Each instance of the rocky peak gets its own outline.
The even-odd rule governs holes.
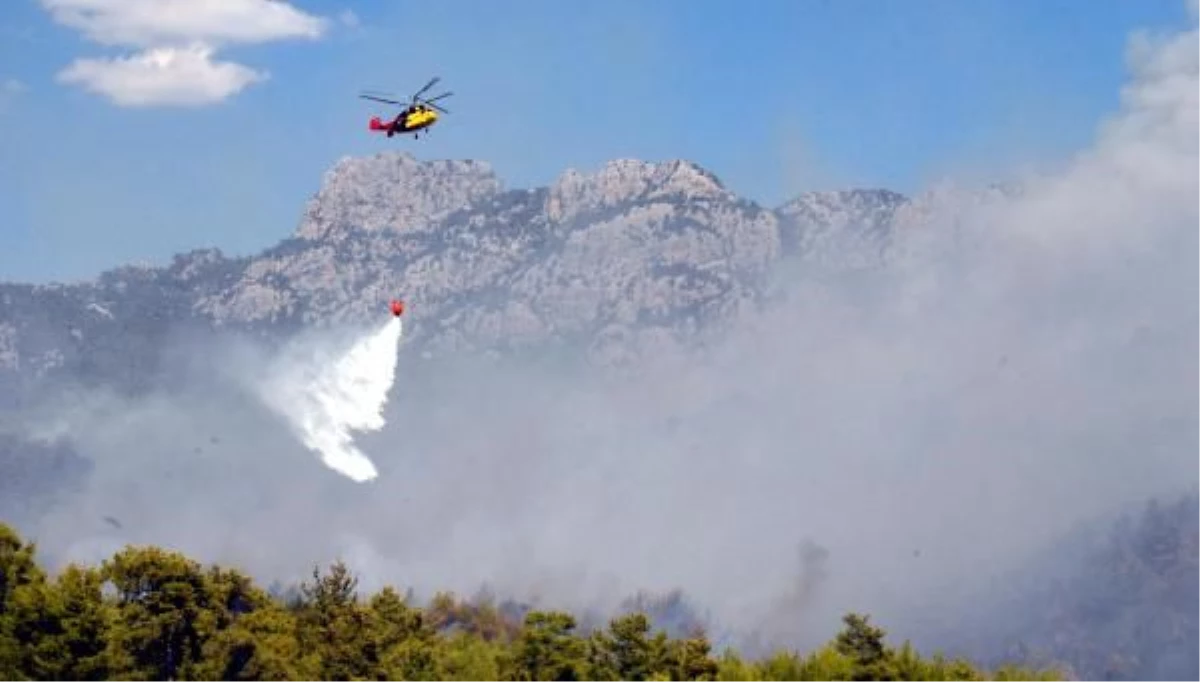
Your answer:
[[[499,193],[504,188],[489,164],[472,160],[436,160],[423,162],[404,152],[385,152],[366,157],[344,158],[325,174],[321,188],[309,203],[296,235],[299,239],[332,239],[351,230],[411,232],[417,231],[474,201]]]
[[[224,263],[228,260],[220,249],[214,248],[195,249],[185,253],[176,254],[173,258],[171,265],[166,269],[169,274],[180,279],[191,279],[201,275],[207,270],[213,267]]]
[[[712,173],[691,162],[680,160],[649,162],[633,159],[619,159],[607,163],[596,173],[586,175],[572,168],[562,174],[549,190],[546,207],[547,216],[554,221],[565,221],[585,211],[616,206],[635,200],[654,200],[669,197],[681,197],[687,200],[728,198],[732,196]]]
[[[877,254],[898,213],[910,202],[907,197],[892,191],[880,189],[853,189],[838,191],[817,191],[803,193],[778,208],[776,212],[781,221],[781,239],[784,253],[801,253],[819,261],[845,265],[844,258],[851,257],[857,267],[866,264],[862,259],[864,254]]]
[[[906,197],[890,190],[876,189],[855,189],[835,191],[816,191],[803,193],[776,209],[783,216],[795,216],[820,220],[835,215],[858,216],[890,213],[907,201]]]

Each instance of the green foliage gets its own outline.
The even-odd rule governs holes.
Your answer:
[[[516,642],[515,656],[506,675],[506,679],[521,680],[574,680],[587,679],[586,648],[585,641],[575,634],[576,619],[569,613],[533,611],[526,615],[523,629]]]
[[[628,613],[591,632],[581,632],[574,615],[556,611],[527,611],[521,620],[485,596],[468,604],[445,592],[421,609],[390,586],[364,597],[350,568],[338,561],[324,571],[317,568],[288,600],[271,596],[243,573],[218,566],[204,567],[180,554],[153,547],[127,547],[97,567],[68,566],[51,581],[37,563],[34,546],[0,523],[0,678],[13,679],[383,680],[873,680],[880,679],[975,680],[987,675],[966,661],[920,656],[908,643],[894,649],[884,641],[885,632],[863,615],[847,614],[842,631],[829,644],[807,655],[783,650],[754,662],[729,649],[716,656],[705,633],[696,625],[685,635],[674,637],[654,627],[643,611]],[[993,679],[1055,679],[1054,673],[1007,667],[997,670]]]
[[[70,565],[57,578],[53,584],[42,584],[26,593],[29,600],[23,612],[28,620],[17,624],[18,638],[24,644],[26,672],[32,678],[69,680],[84,679],[104,679],[113,674],[109,664],[108,650],[116,611],[112,604],[104,601],[101,590],[103,578],[99,570]]]

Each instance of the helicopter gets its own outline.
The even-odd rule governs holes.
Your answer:
[[[451,96],[453,92],[446,92],[430,98],[423,98],[422,95],[440,81],[440,77],[434,77],[421,89],[414,94],[408,103],[378,96],[389,93],[370,94],[365,92],[360,94],[361,98],[397,105],[405,108],[389,122],[385,122],[378,116],[373,116],[368,123],[370,131],[385,132],[389,138],[396,134],[412,133],[415,139],[419,139],[419,132],[432,126],[439,118],[437,111],[448,115],[449,111],[433,102]]]

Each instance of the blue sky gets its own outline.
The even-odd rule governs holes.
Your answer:
[[[229,27],[145,22],[130,9],[165,0],[104,0],[129,3],[105,18],[70,18],[75,0],[16,0],[0,3],[0,280],[40,281],[82,279],[129,261],[165,262],[175,252],[213,245],[236,255],[262,249],[291,233],[325,170],[341,156],[405,149],[422,158],[475,158],[491,163],[510,188],[547,184],[570,166],[587,172],[614,158],[692,159],[716,173],[731,189],[770,206],[807,189],[878,185],[910,193],[945,173],[996,173],[1014,164],[1059,158],[1088,143],[1098,122],[1116,107],[1125,73],[1125,43],[1134,29],[1178,29],[1189,20],[1182,0],[748,0],[738,3],[709,0],[438,0],[433,3],[293,0],[293,8],[328,21],[317,36],[295,17],[274,16],[256,33],[248,19]],[[122,56],[189,38],[219,42],[213,60],[235,62],[270,76],[205,106],[127,106],[55,77],[78,59]],[[355,97],[362,87],[410,93],[436,74],[455,95],[444,103],[453,112],[426,139],[382,138],[365,130],[376,106]],[[244,10],[257,0],[221,0]]]

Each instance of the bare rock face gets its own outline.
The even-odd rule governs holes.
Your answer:
[[[451,211],[501,191],[501,184],[488,164],[475,161],[435,161],[422,163],[406,153],[381,153],[367,158],[344,158],[326,173],[322,188],[310,202],[296,236],[306,240],[339,239],[350,228],[369,231],[390,230],[398,232],[417,231],[434,223]]]
[[[547,217],[555,221],[569,220],[580,212],[614,207],[636,200],[651,201],[669,198],[686,200],[699,199],[731,200],[735,199],[712,174],[690,162],[676,161],[656,164],[630,159],[610,161],[597,174],[585,175],[573,169],[563,174],[550,190],[546,206]]]
[[[897,213],[909,203],[903,195],[884,190],[851,190],[847,191],[813,192],[805,193],[780,207],[777,212],[783,223],[782,239],[788,254],[802,255],[809,261],[832,267],[868,267],[878,263],[886,246]]]
[[[93,283],[47,287],[0,285],[0,379],[57,371],[100,377],[120,366],[125,374],[156,368],[155,351],[174,327],[184,324],[285,333],[300,326],[366,322],[381,316],[389,299],[399,296],[409,301],[409,341],[427,354],[561,347],[582,351],[595,362],[619,364],[687,348],[761,303],[768,274],[783,260],[875,262],[908,201],[883,189],[805,194],[774,211],[729,192],[712,173],[688,161],[615,160],[590,174],[568,169],[549,187],[507,191],[488,165],[477,161],[419,161],[403,152],[340,160],[326,175],[293,236],[251,258],[230,259],[213,250],[183,254],[165,268],[124,268],[107,273]]]
[[[440,162],[419,165],[400,155],[339,164],[315,199],[295,242],[253,260],[237,285],[198,301],[198,309],[223,324],[270,322],[298,314],[305,323],[370,318],[386,299],[399,294],[410,300],[421,339],[439,351],[523,346],[579,340],[600,349],[616,338],[627,344],[642,338],[690,335],[722,316],[733,300],[754,298],[754,285],[781,253],[779,221],[775,214],[738,199],[705,170],[683,160],[656,164],[630,160],[613,161],[591,176],[568,170],[551,188],[500,192],[498,182],[481,166]],[[400,198],[379,167],[392,170],[407,188]]]

